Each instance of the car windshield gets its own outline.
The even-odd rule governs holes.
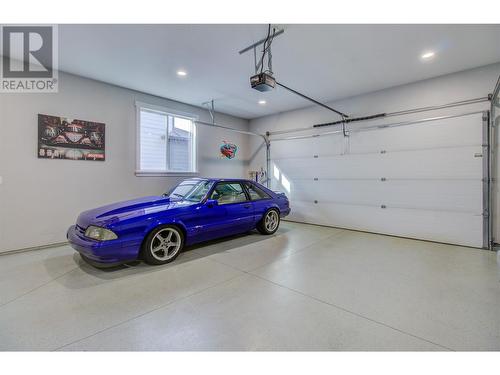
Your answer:
[[[212,182],[208,181],[201,180],[187,180],[182,182],[173,189],[170,193],[166,194],[169,197],[182,199],[194,202],[200,202],[206,195],[212,186]]]

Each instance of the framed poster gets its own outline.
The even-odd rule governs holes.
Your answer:
[[[101,123],[41,114],[38,114],[38,158],[51,159],[63,159],[80,160],[105,161],[105,124]]]

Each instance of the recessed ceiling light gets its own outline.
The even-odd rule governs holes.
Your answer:
[[[177,73],[178,76],[187,76],[187,72],[183,70],[178,70]]]
[[[262,105],[265,105],[266,104],[266,100],[260,100],[259,99],[258,104]]]
[[[421,58],[425,60],[427,60],[435,56],[435,52],[429,51],[431,52],[427,52],[421,55]]]

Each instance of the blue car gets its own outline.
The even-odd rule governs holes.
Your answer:
[[[185,246],[205,241],[247,232],[256,229],[262,234],[269,235],[277,231],[281,219],[290,213],[289,200],[284,193],[275,192],[253,181],[240,179],[210,179],[194,178],[185,180],[163,196],[151,196],[113,204],[83,212],[79,216],[76,223],[68,229],[67,236],[70,245],[89,263],[97,267],[107,267],[136,260],[144,260],[147,264],[157,265],[172,262]]]

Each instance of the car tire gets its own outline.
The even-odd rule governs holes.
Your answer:
[[[147,264],[154,265],[159,265],[169,263],[175,260],[184,247],[184,235],[182,230],[176,226],[170,225],[163,225],[156,228],[148,234],[142,246],[142,258]]]
[[[261,234],[268,235],[274,234],[278,230],[280,222],[280,215],[278,210],[274,208],[270,208],[264,215],[257,225],[257,229]]]

